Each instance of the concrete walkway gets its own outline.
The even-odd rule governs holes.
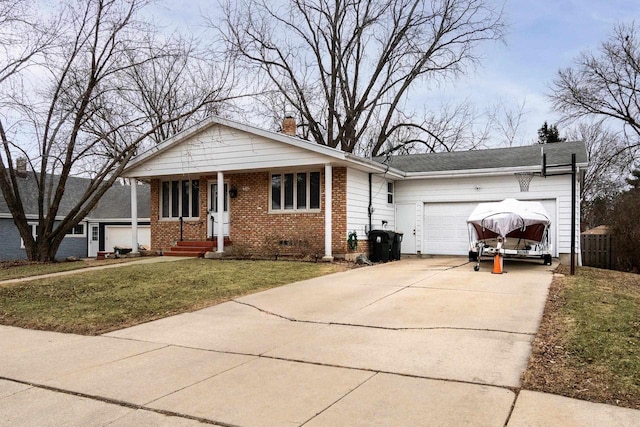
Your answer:
[[[545,394],[520,390],[520,379],[527,363],[552,276],[549,266],[507,263],[507,275],[491,275],[486,267],[478,273],[462,258],[409,259],[335,274],[265,291],[195,312],[179,315],[96,337],[36,331],[0,326],[0,425],[197,425],[202,422],[231,426],[394,426],[419,425],[460,426],[563,426],[640,425],[640,412]]]
[[[19,283],[33,281],[47,278],[51,278],[64,276],[99,270],[118,268],[130,265],[143,264],[150,264],[155,263],[176,261],[185,259],[184,257],[166,256],[154,256],[152,257],[147,257],[139,258],[125,262],[99,265],[91,267],[85,267],[72,270],[58,272],[20,278],[4,280],[0,281],[0,285],[5,284]],[[77,261],[81,263],[85,261]]]

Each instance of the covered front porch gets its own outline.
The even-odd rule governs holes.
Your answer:
[[[236,171],[208,173],[195,177],[161,177],[148,179],[151,187],[151,245],[153,250],[160,250],[169,255],[175,255],[179,252],[195,256],[211,250],[221,254],[227,251],[230,243],[236,253],[258,254],[263,256],[284,255],[304,255],[317,257],[331,261],[334,253],[345,254],[346,250],[346,205],[344,196],[346,189],[346,168],[326,164],[308,166],[303,169],[275,168],[269,171]],[[334,202],[334,195],[338,195],[338,202]]]

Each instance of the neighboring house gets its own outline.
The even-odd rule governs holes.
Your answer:
[[[130,186],[117,184],[107,191],[99,203],[86,218],[77,225],[64,239],[56,255],[59,260],[72,256],[77,257],[96,256],[98,249],[112,251],[115,245],[130,247],[132,242],[131,221],[131,195]],[[0,192],[0,260],[15,260],[26,259],[24,244],[3,197]],[[35,238],[37,231],[37,199],[38,195],[36,174],[19,169],[18,185],[27,217]],[[88,179],[71,176],[65,186],[65,193],[62,199],[57,219],[62,220],[74,205],[87,187]],[[140,244],[149,245],[149,185],[138,185],[137,189],[140,223],[138,237]]]
[[[131,195],[131,185],[114,184],[103,196],[98,203],[86,218],[88,233],[88,245],[87,256],[95,257],[98,251],[113,251],[115,247],[132,248]],[[137,244],[149,248],[150,246],[150,222],[149,218],[150,198],[150,187],[146,184],[137,184],[138,230]]]
[[[528,191],[521,191],[515,172],[541,172],[541,149],[546,151],[548,165],[571,163],[571,153],[577,154],[577,166],[581,172],[588,166],[584,143],[564,143],[500,149],[366,159],[295,137],[295,121],[287,117],[283,123],[284,133],[277,133],[218,117],[212,117],[141,154],[124,171],[123,176],[149,182],[151,191],[150,200],[151,248],[168,251],[180,237],[180,227],[185,240],[215,240],[219,251],[224,250],[224,237],[251,250],[269,249],[287,253],[298,242],[304,242],[327,259],[350,252],[347,244],[348,234],[355,230],[360,243],[357,252],[367,251],[367,230],[385,228],[403,232],[402,252],[409,254],[445,254],[466,255],[468,251],[467,217],[476,203],[501,200],[510,197],[526,200],[540,200],[550,212],[553,223],[551,236],[555,256],[570,253],[571,175],[533,178]]]

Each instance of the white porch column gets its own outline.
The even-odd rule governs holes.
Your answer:
[[[333,261],[332,250],[332,166],[326,163],[325,168],[325,243],[325,254],[322,261]]]
[[[224,188],[224,176],[223,172],[217,172],[217,206],[218,208],[217,221],[215,224],[215,230],[217,234],[217,252],[220,253],[224,252],[224,229],[223,225],[224,199],[225,195]]]
[[[130,185],[131,189],[130,193],[131,197],[131,220],[132,240],[131,245],[132,253],[138,253],[138,232],[137,193],[137,182],[134,178],[130,178]]]

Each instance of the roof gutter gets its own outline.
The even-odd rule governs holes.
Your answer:
[[[472,169],[449,171],[410,172],[406,172],[403,177],[406,179],[427,179],[471,177],[480,177],[499,176],[510,175],[516,173],[541,173],[541,166],[523,166],[523,167],[501,168],[477,169]],[[587,163],[580,163],[577,166],[586,168]],[[567,167],[567,172],[571,172],[571,167]]]
[[[406,178],[406,173],[396,168],[391,167],[371,160],[360,157],[351,153],[345,153],[345,157],[349,162],[358,164],[365,167],[376,170],[376,172],[388,174],[396,178]]]

